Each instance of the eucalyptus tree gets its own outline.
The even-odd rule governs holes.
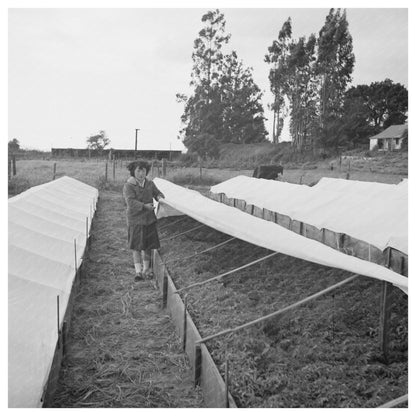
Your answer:
[[[218,80],[220,75],[219,71],[223,58],[223,48],[229,41],[231,35],[225,33],[225,23],[224,15],[217,9],[203,14],[201,21],[205,23],[194,42],[192,57],[193,63],[190,86],[193,90],[192,94],[188,97],[182,94],[177,94],[178,101],[185,103],[185,109],[181,119],[185,127],[181,131],[185,146],[198,153],[201,157],[215,156],[218,151],[217,143],[221,140],[222,127],[220,122],[221,112]]]
[[[320,80],[320,103],[319,107],[321,136],[322,146],[337,146],[337,142],[339,135],[339,126],[342,115],[342,109],[344,96],[348,85],[351,81],[351,75],[354,67],[355,59],[353,51],[353,46],[352,37],[349,31],[347,18],[345,8],[341,13],[341,9],[335,9],[331,8],[324,24],[319,33],[318,43],[316,73]]]
[[[244,66],[242,61],[238,59],[237,53],[233,51],[229,54],[224,56],[219,84],[221,93],[221,106],[223,110],[222,119],[223,129],[222,142],[249,143],[265,141],[267,134],[264,123],[264,109],[261,101],[262,97],[262,92],[253,79],[252,68]]]
[[[314,34],[311,34],[307,41],[304,37],[299,38],[298,41],[292,41],[289,47],[289,53],[287,59],[287,76],[286,93],[289,101],[290,111],[290,130],[292,138],[292,145],[296,151],[302,151],[307,147],[312,150],[314,143],[313,139],[316,132],[318,92],[318,85],[315,73],[316,53],[315,55],[316,43],[316,38]]]
[[[292,34],[292,29],[291,18],[289,17],[280,30],[278,35],[278,39],[273,41],[271,46],[267,48],[269,53],[265,55],[265,62],[272,66],[269,72],[269,79],[271,92],[273,92],[274,100],[270,107],[273,112],[273,124],[272,137],[273,143],[278,143],[283,126],[283,118],[285,115],[285,93],[287,90],[287,61],[289,53],[289,46]]]
[[[197,152],[202,157],[214,157],[218,155],[219,144],[226,142],[247,143],[265,140],[266,134],[264,123],[264,111],[261,103],[262,93],[254,81],[251,68],[245,68],[243,64],[238,58],[236,52],[226,53],[223,48],[229,43],[230,34],[226,34],[224,15],[217,10],[208,12],[201,17],[204,26],[195,42],[192,56],[193,64],[190,85],[193,93],[189,96],[177,93],[177,101],[184,103],[184,112],[181,118],[184,127],[181,132],[185,146],[191,151]]]

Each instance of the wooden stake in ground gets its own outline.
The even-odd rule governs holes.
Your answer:
[[[53,170],[53,180],[55,180],[56,176],[56,167],[57,163],[55,162],[54,161]]]
[[[195,387],[200,385],[201,377],[202,359],[202,355],[201,346],[199,345],[195,345],[195,350],[194,371],[194,383]]]
[[[224,377],[225,389],[225,408],[229,408],[229,397],[228,399],[229,390],[228,385],[229,387],[229,367],[228,358],[226,358],[225,365],[225,373]]]
[[[383,280],[382,285],[381,301],[380,314],[380,346],[384,356],[386,362],[388,362],[389,356],[389,350],[388,352],[389,342],[390,320],[391,319],[392,293],[392,284]],[[391,248],[388,246],[387,251],[386,267],[390,268],[391,262]]]
[[[187,294],[185,294],[183,302],[184,304],[183,326],[183,349],[185,351],[186,351],[186,347],[187,331]]]
[[[60,324],[59,326],[60,320],[60,310],[59,299],[59,295],[57,295],[57,334],[58,338],[57,345],[58,343],[58,348],[60,348]]]
[[[17,172],[16,167],[16,157],[14,154],[12,157],[12,164],[13,176],[16,176]]]

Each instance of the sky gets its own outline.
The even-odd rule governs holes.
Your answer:
[[[134,149],[135,129],[138,128],[138,149],[185,149],[178,137],[184,105],[176,102],[176,93],[188,93],[192,62],[193,43],[203,25],[200,17],[212,7],[190,8],[176,7],[169,8],[9,8],[8,13],[8,141],[16,137],[24,148],[49,150],[53,147],[86,148],[86,138],[104,129],[110,139],[112,148]],[[387,77],[408,87],[408,12],[406,8],[346,8],[356,59],[352,85],[382,81]],[[271,132],[272,114],[267,108],[272,99],[268,78],[269,67],[264,61],[264,56],[285,20],[290,16],[292,20],[293,38],[318,33],[330,8],[251,8],[219,8],[225,15],[227,32],[232,34],[227,50],[235,50],[245,65],[253,68],[253,78],[263,92],[267,130]],[[286,128],[283,133],[285,141],[290,139]]]

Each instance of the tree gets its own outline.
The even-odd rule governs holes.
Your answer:
[[[291,18],[289,17],[282,27],[278,36],[278,40],[274,40],[272,44],[268,49],[268,53],[265,57],[265,62],[273,66],[272,67],[269,73],[270,89],[274,96],[274,101],[270,106],[270,108],[273,112],[273,126],[272,137],[273,143],[278,143],[283,126],[283,119],[285,108],[285,92],[287,89],[287,60],[289,53],[289,43],[292,35]]]
[[[345,9],[341,14],[341,10],[332,8],[326,18],[325,24],[321,29],[319,33],[316,71],[321,83],[319,100],[320,100],[319,110],[320,122],[320,138],[323,146],[337,147],[339,135],[335,134],[341,122],[344,95],[349,82],[351,82],[351,75],[354,67],[355,59],[353,52],[352,38],[349,32],[347,19]]]
[[[374,126],[371,126],[370,121],[370,111],[359,91],[358,87],[352,87],[346,91],[343,108],[342,124],[340,122],[341,134],[341,139],[339,145],[345,147],[356,147],[360,145],[368,145],[368,138],[376,133]]]
[[[192,54],[193,63],[190,86],[194,88],[192,96],[187,97],[182,94],[177,94],[177,100],[186,104],[181,120],[184,126],[180,132],[185,145],[189,150],[197,152],[201,157],[214,156],[217,152],[216,142],[221,140],[222,126],[219,122],[222,112],[219,95],[220,91],[218,87],[219,69],[223,58],[222,47],[228,43],[230,35],[225,33],[225,22],[224,15],[217,9],[203,15],[201,20],[205,26],[199,31],[199,36],[194,42],[194,50]],[[212,150],[206,142],[211,139],[213,140]]]
[[[105,131],[101,130],[98,134],[89,136],[86,140],[87,144],[87,148],[92,150],[96,150],[100,152],[107,146],[110,144],[110,140],[106,135]]]
[[[8,142],[8,151],[9,153],[16,152],[20,150],[20,143],[18,139],[14,138]]]
[[[224,56],[222,70],[222,74],[219,80],[220,94],[221,100],[223,129],[222,134],[222,142],[245,143],[251,143],[265,141],[267,134],[264,123],[264,110],[261,102],[262,94],[259,88],[254,82],[252,72],[252,68],[245,68],[241,60],[239,60],[235,51],[232,51],[232,53]]]
[[[374,82],[369,85],[357,85],[357,93],[363,100],[366,107],[369,111],[369,123],[380,130],[394,124],[403,124],[406,120],[408,108],[408,92],[406,88],[399,83],[394,83],[389,78],[381,82]]]
[[[346,92],[343,107],[342,127],[345,144],[356,146],[360,144],[366,144],[368,137],[377,133],[393,124],[404,124],[407,118],[408,102],[408,92],[406,88],[400,84],[395,84],[389,79],[382,82],[374,82],[369,85],[362,84],[349,88]]]
[[[225,33],[225,22],[224,15],[218,10],[208,12],[202,16],[203,27],[194,43],[194,50],[192,55],[193,63],[190,86],[194,89],[191,95],[177,94],[177,101],[184,104],[184,112],[181,118],[183,126],[180,132],[185,146],[191,151],[204,158],[209,157],[218,157],[219,143],[232,142],[245,143],[264,140],[266,133],[264,125],[263,108],[261,104],[261,91],[254,82],[250,68],[244,68],[235,51],[227,54],[222,50],[229,41],[230,35]]]
[[[291,121],[290,122],[290,128],[292,139],[292,146],[298,151],[303,151],[306,145],[313,146],[313,134],[315,129],[317,117],[317,104],[318,98],[317,81],[315,75],[315,52],[316,38],[313,34],[306,40],[303,36],[297,41],[292,41],[289,47],[289,54],[287,60],[287,79],[286,94],[289,100]]]

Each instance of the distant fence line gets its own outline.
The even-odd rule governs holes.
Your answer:
[[[143,150],[115,149],[105,149],[101,150],[91,149],[63,148],[51,148],[51,157],[71,157],[78,158],[76,157],[93,158],[108,158],[109,160],[116,159],[134,159],[139,158],[160,160],[165,159],[170,160],[179,158],[182,153],[180,150]]]

